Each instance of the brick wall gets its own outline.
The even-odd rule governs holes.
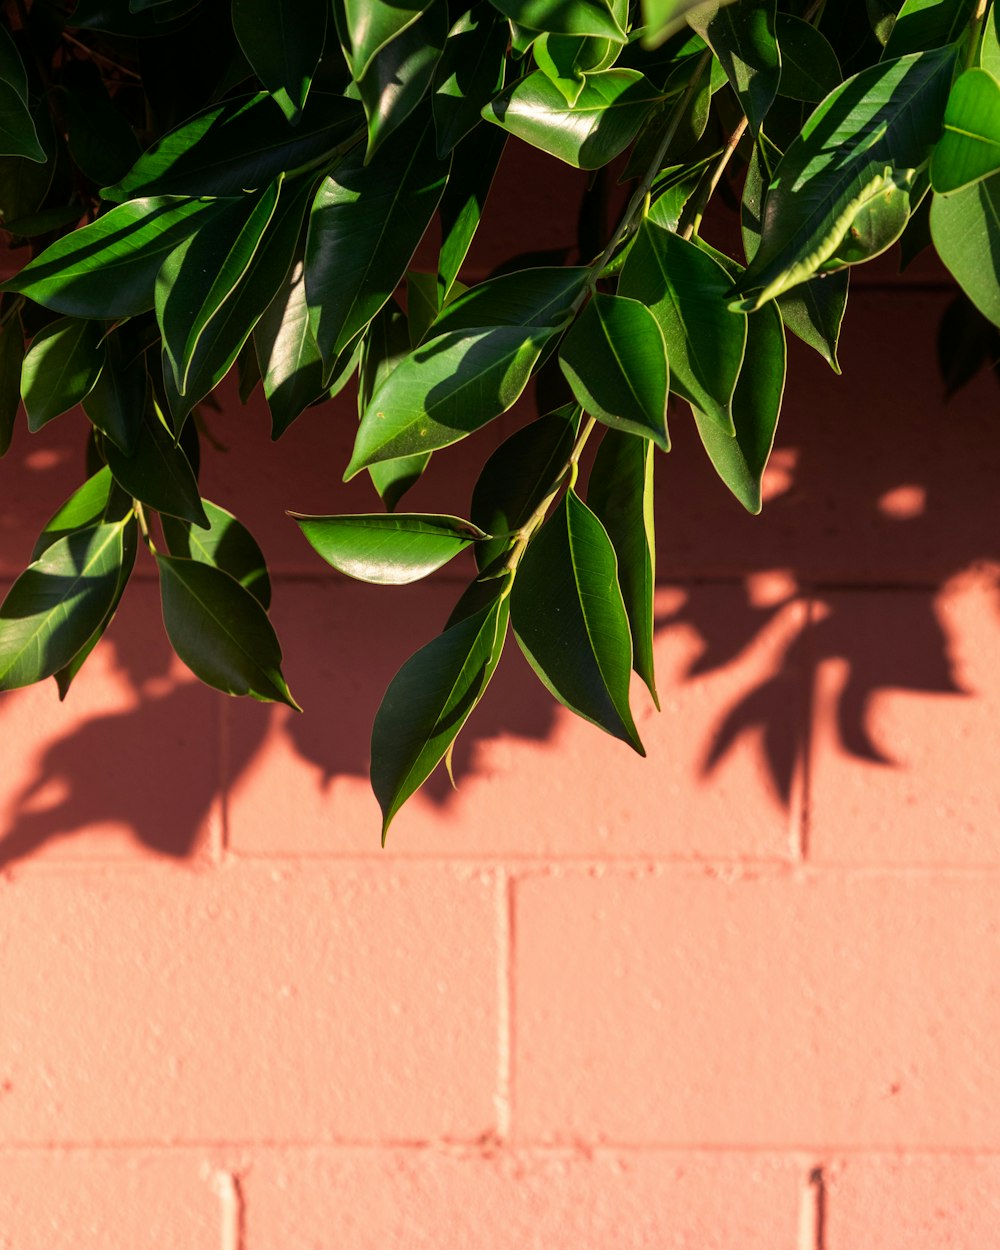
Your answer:
[[[215,696],[171,659],[161,633],[153,574],[143,558],[116,625],[61,707],[50,684],[0,701],[4,767],[0,812],[0,1247],[9,1250],[344,1250],[417,1246],[565,1250],[677,1246],[698,1250],[985,1250],[1000,1243],[1000,833],[996,719],[1000,706],[996,387],[983,378],[944,407],[934,361],[934,326],[948,299],[932,273],[891,294],[859,282],[848,317],[840,382],[803,349],[792,349],[789,390],[763,517],[749,519],[712,479],[681,412],[673,416],[674,452],[661,462],[658,656],[662,715],[636,690],[647,761],[558,710],[513,653],[456,750],[457,794],[438,778],[399,816],[383,853],[366,776],[370,720],[386,682],[407,653],[441,626],[463,569],[398,592],[351,584],[321,567],[283,513],[369,507],[364,483],[338,484],[354,420],[349,404],[305,418],[272,450],[262,409],[230,407],[210,418],[204,489],[254,528],[275,572],[274,616],[303,715]],[[82,423],[69,415],[32,438],[21,431],[0,471],[0,578],[17,575],[39,526],[80,476]],[[449,465],[477,463],[518,418],[508,417],[445,457],[413,500],[465,509],[469,479],[448,481]],[[558,245],[558,226],[536,205],[537,247]]]

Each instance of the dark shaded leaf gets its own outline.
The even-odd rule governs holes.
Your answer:
[[[25,106],[29,104],[28,83],[27,74],[15,41],[6,26],[0,26],[0,80],[9,85]]]
[[[164,424],[150,407],[145,414],[133,454],[127,457],[110,440],[104,445],[107,462],[115,479],[126,492],[157,511],[190,521],[206,529],[210,524],[202,506],[195,476],[185,453],[175,442]]]
[[[45,162],[46,154],[40,143],[30,111],[18,91],[18,87],[0,79],[0,154],[21,157],[37,162]]]
[[[146,404],[148,381],[144,356],[129,339],[124,329],[110,333],[104,340],[105,361],[99,377],[93,387],[83,401],[84,410],[94,426],[115,443],[127,456],[133,453],[141,427]]]
[[[75,163],[96,185],[106,185],[123,177],[140,155],[140,147],[129,124],[110,98],[97,66],[92,62],[73,61],[66,65],[61,79],[65,91],[66,133],[68,147]]]
[[[489,536],[474,525],[454,516],[418,514],[382,514],[334,516],[313,516],[291,513],[309,543],[326,562],[343,574],[365,582],[386,585],[404,585],[430,575],[473,543]]]
[[[778,12],[776,16],[775,29],[781,60],[779,92],[783,96],[816,104],[841,83],[842,75],[836,54],[827,40],[816,27],[791,14]]]
[[[405,122],[430,89],[435,71],[447,39],[448,20],[446,3],[436,0],[410,26],[377,52],[357,82],[358,89],[368,121],[367,160],[371,158],[392,133]]]
[[[304,263],[301,258],[294,262],[277,293],[262,315],[254,331],[254,341],[265,393],[272,420],[272,438],[277,439],[300,414],[324,393],[324,367],[311,326],[306,296]]]
[[[898,11],[883,52],[883,60],[888,60],[912,53],[938,48],[958,40],[968,26],[977,4],[977,0],[907,0]]]
[[[433,274],[409,271],[406,276],[407,298],[407,321],[410,346],[415,348],[422,341],[439,311],[437,276]]]
[[[169,553],[173,556],[194,560],[222,570],[231,576],[258,601],[265,610],[270,606],[271,586],[264,556],[252,534],[228,511],[203,498],[202,503],[209,525],[208,529],[194,527],[190,523],[165,515],[160,518]]]
[[[29,430],[38,431],[49,421],[72,408],[86,396],[97,382],[104,364],[103,328],[99,323],[69,318],[61,318],[46,326],[36,334],[23,360],[21,375],[21,395],[27,415]]]
[[[77,531],[90,528],[100,523],[125,520],[133,508],[132,499],[117,487],[107,466],[102,466],[67,499],[48,520],[35,543],[31,558],[34,562],[56,541]]]
[[[507,139],[506,133],[498,129],[487,127],[464,141],[455,154],[451,173],[440,204],[442,242],[439,257],[440,304],[444,304],[465,260],[481,219]]]
[[[432,103],[438,155],[444,157],[480,122],[482,110],[503,86],[506,50],[510,30],[488,6],[478,5],[461,16],[452,28],[434,73]]]
[[[743,0],[738,5],[716,0],[692,10],[688,22],[706,41],[724,68],[754,133],[758,131],[777,93],[781,74],[781,61],[775,31],[776,0]]]
[[[24,353],[24,337],[19,314],[15,310],[0,326],[0,456],[5,455],[10,446],[20,400],[20,379]]]
[[[237,39],[250,65],[263,86],[274,98],[289,122],[295,123],[301,115],[315,71],[323,52],[329,11],[328,0],[297,0],[293,7],[282,0],[232,0],[232,22]]]

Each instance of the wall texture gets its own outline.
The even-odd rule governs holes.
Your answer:
[[[950,297],[929,268],[892,293],[859,281],[848,316],[841,379],[797,346],[763,517],[748,518],[713,479],[682,412],[672,416],[675,451],[660,463],[658,651],[662,714],[635,690],[648,761],[558,710],[513,652],[456,751],[457,794],[439,777],[399,816],[383,853],[366,776],[370,720],[386,682],[407,654],[441,626],[464,570],[398,592],[351,584],[320,565],[283,513],[370,507],[364,483],[338,484],[354,420],[350,403],[303,418],[272,451],[260,405],[209,414],[203,487],[256,531],[275,572],[274,618],[285,647],[287,676],[307,714],[230,701],[202,688],[168,653],[147,558],[113,628],[61,707],[51,684],[0,701],[0,1249],[14,1250],[360,1250],[427,1246],[562,1250],[645,1247],[703,1250],[980,1250],[1000,1243],[1000,781],[996,764],[1000,690],[996,492],[1000,469],[996,382],[982,377],[945,407],[934,359],[935,323]],[[73,414],[16,443],[0,470],[0,579],[24,567],[36,530],[81,477],[83,424]],[[413,499],[466,507],[469,479],[449,467],[476,463],[519,420],[515,413],[440,461]],[[538,248],[567,242],[537,179],[517,179]]]

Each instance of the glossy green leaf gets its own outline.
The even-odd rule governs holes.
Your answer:
[[[445,186],[449,161],[440,161],[435,154],[433,126],[424,116],[398,134],[377,162],[364,166],[360,154],[348,158],[320,185],[311,210],[305,257],[306,292],[314,334],[324,360],[331,361],[368,324],[395,289],[435,211]]]
[[[232,0],[232,22],[237,39],[247,59],[264,88],[271,94],[288,120],[293,123],[299,118],[324,47],[329,10],[328,0],[299,0],[291,7],[282,0]]]
[[[632,663],[631,631],[617,575],[617,561],[611,541],[595,514],[570,490],[530,543],[519,565],[511,597],[512,622],[519,645],[542,682],[558,700],[577,714],[645,754],[629,708],[629,686]]]
[[[161,517],[162,528],[170,555],[200,562],[222,570],[233,578],[257,600],[265,610],[270,606],[271,588],[264,555],[253,536],[231,513],[208,500],[202,499],[202,505],[209,523],[208,529],[200,528],[167,515]]]
[[[537,66],[557,88],[570,108],[576,104],[585,82],[585,75],[579,59],[589,40],[585,36],[551,36],[541,33],[532,46],[532,53]]]
[[[954,51],[948,47],[881,63],[849,79],[818,106],[776,167],[763,207],[761,244],[737,287],[740,307],[752,309],[809,278],[850,245],[851,234],[862,215],[879,211],[883,203],[918,191],[916,171],[925,162],[938,135],[954,62]]]
[[[527,523],[535,511],[554,490],[565,473],[576,435],[579,409],[574,405],[545,415],[509,436],[486,461],[474,488],[470,509],[471,519],[476,525],[496,537],[477,543],[474,552],[479,570],[486,570],[506,549],[514,532]]]
[[[328,154],[333,156],[356,136],[361,118],[357,103],[338,96],[312,91],[297,126],[291,128],[266,93],[229,100],[192,117],[163,137],[142,155],[124,179],[101,192],[105,199],[120,201],[140,196],[187,195],[192,196],[236,196],[268,186],[280,173],[295,170]]]
[[[103,467],[86,480],[56,511],[48,520],[35,543],[31,558],[34,562],[58,540],[78,531],[90,528],[100,523],[124,520],[132,510],[132,499],[117,487],[107,466]]]
[[[738,4],[725,3],[720,0],[711,1],[691,11],[688,22],[706,41],[722,65],[754,132],[758,131],[777,93],[781,74],[781,59],[775,32],[776,0],[743,0]]]
[[[334,516],[313,516],[291,513],[309,543],[326,562],[343,574],[365,582],[386,585],[404,585],[430,575],[472,544],[489,536],[471,523],[454,516],[419,514],[381,514]]]
[[[444,157],[480,122],[482,110],[503,86],[509,28],[489,6],[478,5],[461,16],[452,28],[434,73],[432,103],[438,155]]]
[[[499,661],[506,635],[509,613],[507,591],[498,588],[493,600],[477,612],[457,622],[407,660],[389,684],[374,721],[371,744],[371,784],[383,814],[383,843],[390,823],[406,799],[414,793],[444,757],[486,689]]]
[[[625,33],[616,20],[609,5],[599,0],[491,0],[495,7],[508,18],[522,26],[534,30],[569,35],[601,36],[620,44],[625,42]]]
[[[632,667],[647,686],[658,710],[653,651],[655,572],[655,533],[653,507],[654,451],[652,443],[622,431],[611,430],[604,435],[595,458],[588,484],[587,503],[607,532],[616,554],[620,587],[628,618],[632,641]]]
[[[55,674],[72,660],[105,618],[114,600],[123,557],[123,522],[115,522],[77,531],[56,540],[17,578],[0,607],[0,691],[26,686]]]
[[[611,426],[652,439],[662,450],[669,450],[666,422],[669,371],[663,333],[654,314],[641,303],[625,297],[597,293],[586,306],[563,341],[559,351],[559,363],[579,404],[588,414]]]
[[[104,341],[105,362],[99,377],[83,402],[84,410],[94,426],[115,443],[127,455],[133,452],[139,434],[146,405],[148,380],[144,356],[127,337],[124,329],[108,334]]]
[[[687,14],[704,4],[706,0],[642,0],[641,9],[643,26],[642,41],[645,48],[655,48],[683,28]]]
[[[748,511],[757,515],[761,509],[761,481],[773,444],[784,388],[786,364],[785,337],[781,317],[774,305],[765,308],[750,318],[746,355],[732,402],[735,437],[727,436],[716,423],[693,407],[696,424],[704,446],[719,476]]]
[[[781,58],[781,71],[778,91],[781,96],[816,104],[841,83],[842,77],[839,61],[829,42],[816,27],[791,14],[778,12],[776,16],[775,31]]]
[[[343,0],[343,13],[348,46],[347,51],[354,78],[360,79],[376,54],[416,22],[435,0]]]
[[[962,74],[952,86],[944,116],[944,131],[933,152],[930,167],[931,184],[936,192],[946,194],[959,190],[1000,170],[1000,83],[986,70],[974,68]]]
[[[254,595],[226,572],[212,564],[157,554],[163,618],[166,632],[176,655],[205,683],[228,694],[284,703],[299,711],[281,672],[281,649],[266,612]]]
[[[368,120],[367,160],[371,159],[384,142],[407,120],[429,91],[447,39],[448,23],[447,6],[440,0],[430,5],[417,21],[393,39],[374,56],[356,85]]]
[[[173,371],[177,390],[183,396],[187,391],[192,363],[206,330],[247,273],[277,205],[279,187],[274,183],[264,191],[246,197],[215,218],[209,226],[184,241],[166,258],[156,280],[155,301],[157,319],[163,337],[164,351]]]
[[[276,440],[303,411],[324,393],[324,366],[311,325],[306,295],[304,260],[298,259],[292,266],[275,296],[262,315],[254,331],[254,342],[266,397],[272,421],[272,438]]]
[[[23,360],[21,375],[21,395],[27,415],[29,429],[34,432],[42,428],[46,423],[78,404],[96,384],[104,364],[103,328],[99,323],[71,318],[60,318],[46,326],[36,334]]]
[[[641,227],[622,270],[619,292],[646,305],[655,315],[666,342],[671,389],[700,408],[727,430],[732,431],[730,403],[744,355],[747,332],[746,318],[727,309],[730,280],[719,264],[693,243],[646,221]]]
[[[1000,173],[948,196],[934,195],[930,213],[931,234],[938,254],[972,302],[994,324],[1000,327]]]
[[[406,275],[407,299],[407,319],[410,345],[415,348],[422,340],[439,312],[437,275],[411,271]]]
[[[635,70],[616,68],[589,75],[575,105],[570,107],[557,87],[540,71],[534,72],[500,95],[485,108],[483,115],[519,138],[578,168],[595,169],[607,164],[631,142],[658,96],[651,84]]]
[[[24,337],[19,314],[15,312],[0,325],[0,456],[5,455],[10,446],[20,401],[20,379],[24,353]]]
[[[429,332],[429,338],[461,330],[507,326],[544,326],[558,328],[566,323],[590,273],[586,267],[539,267],[505,274],[474,286],[446,305]]]
[[[685,169],[676,179],[668,182],[652,203],[647,214],[649,220],[662,228],[676,233],[685,207],[699,184],[704,170],[704,164],[700,162],[690,170]]]
[[[127,456],[109,441],[104,445],[107,462],[115,479],[126,492],[156,510],[191,522],[206,529],[210,524],[202,505],[195,475],[182,448],[175,443],[169,431],[152,410],[146,410],[133,455]]]
[[[115,207],[94,222],[59,239],[13,277],[0,285],[0,289],[21,292],[49,309],[73,316],[110,319],[136,315],[153,308],[155,278],[165,258],[180,242],[227,206],[228,201],[162,197],[140,199]]]
[[[977,0],[906,0],[898,11],[883,52],[883,60],[888,60],[909,54],[942,47],[959,39],[968,26],[977,4]]]

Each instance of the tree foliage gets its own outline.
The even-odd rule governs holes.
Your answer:
[[[975,0],[729,0],[33,0],[5,4],[0,36],[0,213],[22,267],[0,289],[0,450],[7,450],[20,405],[33,432],[80,403],[91,426],[93,474],[55,512],[0,609],[0,690],[55,678],[61,698],[109,624],[143,546],[159,574],[165,631],[178,655],[202,680],[225,692],[297,706],[282,674],[264,556],[244,524],[197,487],[198,408],[235,366],[243,396],[262,386],[276,437],[351,382],[361,417],[345,477],[367,474],[376,497],[368,514],[292,517],[332,573],[391,586],[419,579],[471,547],[478,572],[444,626],[397,673],[374,719],[371,781],[388,823],[442,760],[485,691],[511,634],[546,688],[569,709],[643,753],[629,698],[633,670],[657,699],[652,650],[655,555],[652,501],[657,455],[671,448],[666,414],[688,406],[721,482],[755,513],[784,389],[787,332],[799,337],[838,370],[837,345],[851,270],[901,241],[908,257],[930,242],[981,315],[1000,328],[1000,48],[997,5]],[[466,288],[459,279],[505,142],[527,144],[629,192],[618,222],[577,265],[518,267]],[[562,378],[567,403],[519,427],[484,464],[465,517],[406,513],[399,505],[430,459],[511,409],[542,367]],[[707,207],[716,191],[739,201],[743,255],[729,256],[701,235]],[[414,252],[435,220],[442,237],[436,273],[408,271]],[[577,471],[584,445],[600,441],[584,493]]]

